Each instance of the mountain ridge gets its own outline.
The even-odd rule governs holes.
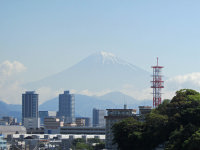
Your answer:
[[[149,81],[150,73],[119,58],[114,55],[115,54],[104,52],[100,52],[91,55],[82,60],[76,64],[60,72],[35,82],[29,83],[26,86],[27,88],[32,89],[37,89],[43,87],[49,87],[55,90],[60,89],[68,89],[83,90],[87,89],[91,91],[114,90],[118,91],[123,88],[123,86],[128,84],[132,85],[136,88],[143,89],[148,86]]]

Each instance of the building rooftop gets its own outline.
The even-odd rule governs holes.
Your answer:
[[[0,133],[9,132],[16,132],[14,131],[26,132],[26,128],[23,126],[18,126],[10,125],[12,126],[8,125],[0,125]]]
[[[137,111],[137,109],[105,109],[108,111]]]
[[[35,94],[35,91],[26,91],[26,94]]]
[[[153,107],[151,106],[139,106],[139,108],[144,109],[151,109]]]

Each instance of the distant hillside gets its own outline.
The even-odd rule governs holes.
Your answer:
[[[18,119],[19,123],[21,120],[21,113],[22,115],[21,111],[22,107],[21,105],[8,104],[2,101],[0,101],[0,117],[5,116],[12,116]]]
[[[86,116],[91,117],[92,115],[92,109],[95,108],[101,109],[118,108],[123,108],[124,103],[123,100],[121,99],[125,99],[126,100],[125,103],[128,104],[128,108],[132,108],[136,109],[141,105],[152,105],[152,101],[146,100],[142,101],[138,101],[134,99],[131,97],[119,92],[112,92],[100,97],[96,97],[83,95],[76,94],[75,97],[75,112],[76,116]],[[45,110],[58,111],[58,98],[54,98],[40,105],[39,110]],[[119,103],[119,101],[122,101],[122,102]]]
[[[116,108],[119,106],[109,101],[103,100],[99,99],[99,98],[76,94],[75,97],[75,112],[76,116],[92,116],[92,109],[95,108],[103,109],[110,108]],[[39,106],[39,110],[46,110],[57,111],[58,109],[58,98],[54,98],[48,101],[47,101]]]
[[[138,101],[137,100],[130,96],[124,94],[120,92],[116,92],[118,91],[114,92],[111,92],[102,96],[99,97],[100,99],[105,100],[109,100],[113,102],[113,103],[122,104],[126,103],[127,104],[134,104]]]

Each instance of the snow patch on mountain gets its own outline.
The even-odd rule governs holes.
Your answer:
[[[117,64],[127,66],[136,71],[137,69],[137,67],[123,60],[116,56],[112,53],[103,51],[100,51],[102,52],[96,53],[96,57],[98,57],[100,55],[102,59],[102,63],[105,64]]]

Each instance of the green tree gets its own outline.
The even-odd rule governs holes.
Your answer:
[[[118,147],[121,149],[131,150],[132,149],[138,149],[140,146],[141,150],[142,150],[141,144],[141,140],[143,131],[144,127],[143,129],[144,124],[142,122],[138,122],[138,121],[132,118],[128,118],[123,121],[116,124],[112,127],[114,132],[114,137],[113,142],[118,144]]]
[[[119,149],[127,149],[146,150],[153,149],[159,145],[164,144],[166,150],[198,150],[198,143],[200,143],[200,93],[194,90],[188,89],[182,89],[178,91],[177,90],[176,94],[171,101],[169,100],[164,100],[162,104],[157,107],[157,108],[152,110],[151,113],[146,116],[144,122],[140,122],[136,119],[130,118],[118,123],[113,126],[114,139],[114,143],[118,144]]]

